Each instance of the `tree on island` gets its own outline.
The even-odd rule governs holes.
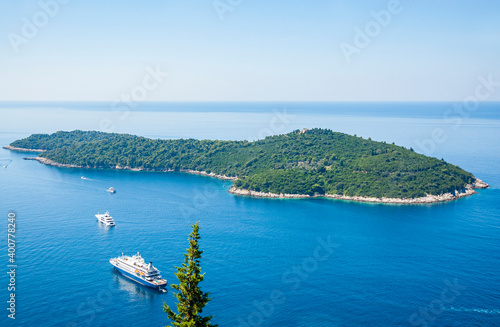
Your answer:
[[[210,322],[213,316],[203,317],[200,315],[206,304],[210,301],[209,294],[201,291],[198,285],[204,280],[205,273],[201,274],[200,260],[201,260],[203,251],[199,250],[199,241],[200,237],[199,232],[200,227],[198,223],[191,225],[193,230],[188,239],[190,246],[184,256],[185,258],[182,267],[176,267],[177,271],[176,276],[181,284],[172,284],[171,287],[179,292],[174,294],[178,301],[177,306],[178,313],[175,313],[165,302],[162,309],[167,313],[168,317],[171,321],[171,326],[184,327],[218,327]]]

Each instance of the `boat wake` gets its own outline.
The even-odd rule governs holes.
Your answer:
[[[2,159],[0,160],[0,164],[3,168],[7,168],[8,166],[12,161],[11,159]]]
[[[475,308],[455,307],[445,308],[446,311],[461,312],[481,313],[482,314],[496,315],[500,314],[500,309],[487,309]]]
[[[81,179],[91,181],[98,181],[98,180],[85,177],[86,176],[81,176]]]

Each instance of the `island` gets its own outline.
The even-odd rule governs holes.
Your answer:
[[[182,172],[209,176],[234,181],[229,193],[240,195],[273,198],[305,198],[320,197],[367,202],[412,204],[448,201],[477,193],[474,189],[490,187],[472,174],[444,160],[418,154],[413,149],[328,130],[328,129],[301,129],[286,134],[270,136],[258,141],[237,141],[182,139],[153,139],[127,134],[108,133],[93,131],[61,131],[51,134],[34,134],[24,139],[15,141],[5,148],[15,151],[26,151],[39,152],[38,156],[27,158],[48,165],[72,168],[103,169],[121,169],[139,171]]]

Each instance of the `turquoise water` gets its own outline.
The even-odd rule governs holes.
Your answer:
[[[231,183],[205,177],[171,173],[145,173],[54,168],[21,159],[29,155],[0,149],[0,164],[13,160],[6,168],[0,168],[0,210],[7,231],[7,213],[13,209],[17,214],[17,311],[15,323],[8,318],[6,309],[0,319],[2,326],[162,326],[167,324],[166,316],[161,309],[162,301],[174,305],[172,294],[160,294],[133,283],[114,272],[107,260],[122,253],[132,254],[138,251],[159,268],[170,282],[175,282],[174,267],[182,262],[191,222],[200,221],[204,256],[202,265],[207,276],[202,289],[211,292],[214,299],[206,308],[206,314],[215,314],[214,322],[224,326],[425,326],[500,326],[500,200],[498,164],[500,160],[500,104],[484,104],[459,123],[443,116],[453,104],[313,104],[238,104],[219,106],[212,104],[166,104],[167,110],[161,110],[161,104],[145,106],[122,116],[124,112],[112,112],[106,104],[4,104],[0,106],[1,128],[0,139],[2,146],[35,132],[80,129],[98,129],[103,119],[111,119],[115,131],[162,138],[181,137],[234,139],[252,139],[305,127],[323,127],[399,144],[459,165],[493,186],[473,196],[449,203],[417,206],[375,205],[329,200],[274,200],[239,197],[226,193]],[[96,224],[94,214],[108,209],[117,222],[117,228],[108,230]],[[2,262],[7,272],[7,240],[5,231],[0,236]],[[2,272],[0,279],[2,301],[8,300],[7,274]],[[438,129],[447,137],[441,142],[429,141]],[[117,189],[117,194],[108,194],[105,190],[111,186]]]

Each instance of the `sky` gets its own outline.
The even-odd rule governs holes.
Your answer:
[[[500,2],[496,0],[475,1],[435,0],[310,1],[286,0],[166,0],[134,1],[58,0],[22,1],[0,0],[0,101],[146,101],[459,101],[475,95],[478,88],[487,83],[491,92],[481,92],[483,101],[500,101],[500,86],[490,86],[500,83]]]

